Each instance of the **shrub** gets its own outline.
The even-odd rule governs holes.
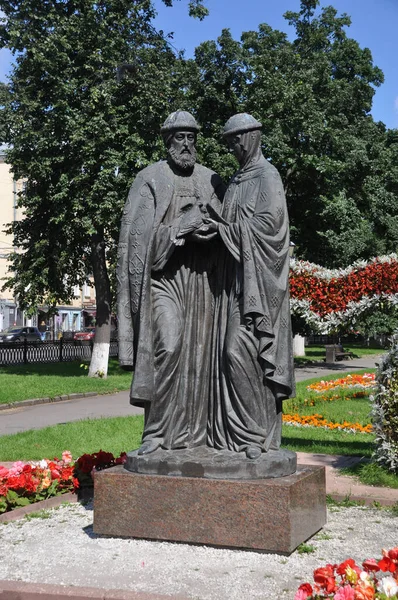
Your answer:
[[[398,336],[394,337],[393,342],[389,351],[382,357],[376,373],[376,393],[370,397],[372,405],[372,413],[373,430],[376,435],[374,457],[375,461],[393,473],[398,474]]]

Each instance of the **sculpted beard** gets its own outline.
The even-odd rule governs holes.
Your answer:
[[[196,160],[197,153],[195,148],[192,148],[192,151],[181,151],[176,148],[172,143],[168,149],[168,153],[172,161],[182,170],[186,171],[190,170],[194,167]]]

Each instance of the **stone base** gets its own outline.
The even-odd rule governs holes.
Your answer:
[[[265,551],[274,553],[289,554],[300,544],[316,533],[326,522],[325,467],[304,466],[299,468],[296,473],[283,478],[246,481],[238,481],[136,474],[128,471],[120,466],[94,473],[94,533],[102,535],[116,537],[128,537],[179,542]]]
[[[297,466],[297,457],[294,452],[283,449],[277,451],[271,450],[266,453],[262,453],[258,459],[248,459],[244,452],[221,451],[204,446],[189,449],[173,450],[166,450],[160,449],[147,455],[139,456],[137,450],[127,453],[127,460],[124,466],[127,470],[138,473],[145,474],[192,477],[200,477],[218,479],[233,479],[240,480],[274,478],[283,477],[295,473]]]

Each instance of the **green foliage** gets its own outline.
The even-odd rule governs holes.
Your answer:
[[[377,390],[375,394],[372,398],[372,409],[373,427],[376,435],[375,446],[374,459],[377,463],[391,472],[398,475],[398,343],[396,338],[388,353],[383,356],[378,367],[376,376],[377,384]]]
[[[313,553],[315,552],[315,548],[314,546],[310,544],[302,543],[297,548],[297,553],[300,554],[308,554]]]
[[[365,336],[374,338],[378,335],[383,334],[392,335],[398,328],[398,310],[396,306],[386,305],[384,308],[381,302],[381,309],[361,315],[355,322],[355,329]]]
[[[398,489],[398,475],[395,475],[375,462],[365,461],[367,462],[361,462],[351,467],[341,469],[342,475],[357,476],[361,483],[367,485],[383,487],[389,487],[394,489]]]
[[[73,296],[73,286],[82,284],[90,274],[94,274],[98,302],[111,303],[107,281],[106,264],[114,265],[121,210],[130,184],[137,171],[161,156],[162,148],[158,133],[160,124],[167,114],[178,106],[180,93],[180,69],[177,58],[166,41],[152,28],[153,7],[150,1],[111,0],[39,3],[35,0],[20,0],[16,3],[0,0],[6,19],[0,29],[0,44],[18,53],[9,88],[10,100],[3,111],[8,125],[7,139],[12,145],[7,158],[17,179],[24,178],[27,186],[17,201],[24,212],[24,219],[9,226],[8,232],[15,236],[15,244],[22,252],[12,254],[13,268],[6,285],[18,296],[21,307],[27,308],[39,304],[55,305],[69,301]],[[194,3],[199,10],[201,2]]]
[[[10,98],[8,87],[4,82],[0,82],[0,144],[4,143],[6,139],[7,135],[7,123],[4,109],[6,105]]]
[[[262,23],[256,31],[244,32],[238,44],[225,29],[216,42],[206,42],[196,49],[195,64],[198,70],[198,79],[191,82],[188,92],[196,102],[198,118],[204,125],[205,140],[203,153],[206,163],[226,177],[230,175],[235,164],[232,158],[228,159],[219,136],[223,124],[233,112],[248,111],[263,123],[264,139],[264,152],[281,173],[287,197],[291,226],[291,237],[297,244],[299,257],[328,266],[344,266],[361,257],[366,258],[383,251],[392,251],[394,242],[386,241],[385,232],[391,230],[392,240],[396,239],[397,208],[395,147],[382,124],[374,122],[370,114],[374,89],[383,82],[383,73],[373,64],[371,52],[346,35],[351,21],[347,15],[338,16],[334,7],[325,7],[315,16],[319,1],[302,1],[300,13],[288,12],[284,16],[296,31],[296,38],[291,42],[284,33]],[[386,213],[380,210],[382,203],[389,207]]]

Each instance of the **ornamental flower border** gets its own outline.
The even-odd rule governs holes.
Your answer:
[[[324,599],[335,600],[398,600],[398,547],[388,550],[382,549],[382,558],[377,561],[373,558],[365,560],[360,568],[351,557],[338,565],[328,564],[315,570],[313,576],[314,584],[306,583],[300,585],[293,600],[320,600]],[[385,577],[375,576],[380,572],[389,574]]]
[[[71,453],[67,450],[62,453],[62,459],[55,458],[51,460],[45,459],[38,461],[27,462],[17,461],[10,468],[0,465],[0,515],[33,504],[70,492],[74,492],[81,496],[89,496],[90,494],[81,494],[82,490],[87,490],[93,494],[93,472],[125,463],[127,453],[123,452],[116,458],[112,453],[101,451],[80,456],[74,463]]]
[[[386,256],[376,257],[369,261],[358,261],[344,269],[328,269],[312,263],[292,259],[290,265],[290,302],[292,314],[305,319],[307,323],[313,330],[323,334],[331,333],[344,326],[353,326],[360,315],[382,306],[398,306],[398,254],[391,254]]]
[[[56,458],[52,460],[44,459],[37,462],[25,463],[21,461],[15,462],[10,469],[0,465],[0,514],[20,508],[72,491],[78,487],[78,482],[74,475],[74,466],[70,451],[63,451],[61,459]]]

